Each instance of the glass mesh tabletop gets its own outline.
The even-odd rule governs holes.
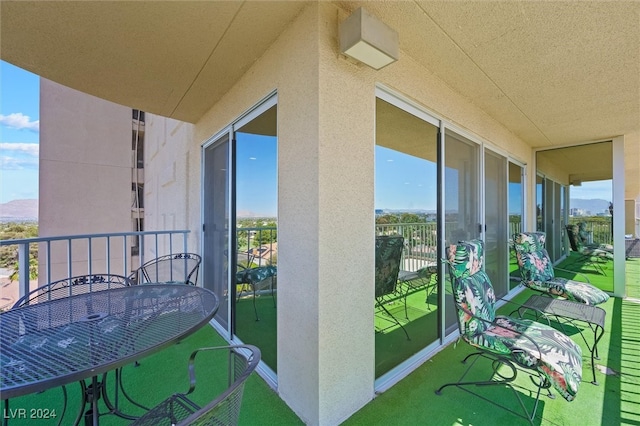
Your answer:
[[[218,309],[218,298],[210,291],[198,286],[174,285],[150,285],[126,287],[85,294],[29,305],[0,314],[0,394],[2,399],[8,399],[95,376],[124,365],[161,349],[190,334],[208,322]]]

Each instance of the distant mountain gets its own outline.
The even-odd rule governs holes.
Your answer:
[[[4,222],[13,221],[38,221],[38,199],[23,199],[21,200],[13,200],[6,203],[0,203],[0,221]]]
[[[609,204],[609,200],[597,199],[575,199],[571,198],[570,201],[570,207],[580,209],[591,212],[591,214],[595,214],[608,212]]]

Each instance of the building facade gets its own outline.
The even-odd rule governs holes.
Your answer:
[[[416,158],[415,174],[428,177],[435,190],[426,196],[417,188],[416,201],[430,196],[437,218],[435,260],[444,256],[446,245],[459,238],[482,238],[496,250],[491,272],[504,295],[517,291],[508,281],[509,200],[519,194],[523,229],[537,229],[537,180],[546,181],[544,228],[559,241],[558,219],[569,210],[560,208],[573,178],[568,166],[586,161],[545,162],[539,153],[550,149],[604,144],[611,161],[596,160],[608,166],[614,206],[640,199],[640,171],[637,65],[637,7],[630,5],[613,19],[602,5],[584,11],[563,3],[549,10],[537,2],[499,7],[494,5],[417,2],[373,2],[367,6],[375,16],[397,31],[402,42],[398,61],[377,71],[344,55],[339,49],[340,26],[361,4],[357,2],[285,2],[266,6],[260,3],[193,4],[174,10],[177,4],[154,5],[167,22],[152,22],[144,29],[134,9],[113,12],[124,35],[129,27],[150,35],[146,47],[150,52],[145,81],[110,83],[115,73],[100,80],[71,57],[44,55],[33,71],[76,88],[132,106],[116,113],[130,118],[132,107],[153,112],[145,122],[144,227],[191,229],[189,247],[203,255],[202,282],[224,301],[213,326],[230,341],[248,341],[266,320],[245,322],[234,274],[237,223],[243,194],[271,193],[277,207],[277,306],[270,341],[274,355],[259,371],[306,424],[337,425],[457,337],[443,267],[436,271],[437,289],[431,323],[417,333],[426,336],[408,355],[380,371],[378,364],[390,355],[380,355],[374,303],[375,211],[383,209],[377,193],[386,175],[378,161],[386,152]],[[85,221],[93,233],[106,229],[106,222],[91,220],[108,212],[131,228],[131,127],[129,118],[106,130],[110,138],[104,158],[117,154],[110,179],[98,179],[102,164],[89,164],[73,149],[60,141],[41,151],[46,173],[65,173],[72,167],[55,167],[54,159],[69,158],[86,167],[72,171],[91,177],[93,194],[104,194],[123,187],[122,200],[87,198]],[[15,18],[1,21],[7,34],[38,36],[49,31],[81,44],[50,18],[45,22],[19,5],[3,4],[3,12]],[[581,58],[591,52],[589,58],[606,68],[610,86],[591,84],[597,89],[563,90],[587,78]],[[239,185],[240,172],[263,178],[254,185],[266,184],[275,173],[277,191],[250,192]],[[140,70],[104,46],[104,61],[134,79]],[[612,294],[624,297],[624,253],[616,250]],[[20,37],[4,37],[3,58],[27,65],[31,62],[19,55]],[[614,210],[613,244],[624,246],[625,208]],[[63,196],[39,207],[54,222],[66,216]],[[212,48],[200,38],[187,45],[173,46],[190,32],[213,38],[219,29],[221,42]],[[255,142],[277,148],[268,165],[258,162],[270,153],[241,150]],[[37,7],[66,18],[65,7],[104,7],[43,4]],[[578,24],[598,25],[582,39],[571,36]],[[593,114],[604,101],[614,114],[603,121]],[[164,63],[165,49],[182,58],[173,70]],[[570,65],[563,62],[568,47],[582,53]],[[212,28],[211,22],[228,17],[229,25]],[[28,34],[30,22],[26,15],[42,26]],[[88,189],[69,188],[70,198]],[[157,33],[178,29],[173,38]],[[508,189],[514,182],[520,188],[511,196]],[[562,257],[562,243],[555,243],[558,257]],[[187,73],[193,76],[187,83],[179,78]],[[254,167],[242,162],[244,153]],[[561,24],[575,18],[576,25]],[[122,139],[122,150],[113,148]]]

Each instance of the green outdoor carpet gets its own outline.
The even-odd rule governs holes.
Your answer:
[[[568,402],[561,397],[551,400],[543,395],[535,424],[553,426],[640,425],[640,376],[638,370],[640,347],[640,259],[626,260],[626,279],[628,299],[612,298],[601,306],[607,311],[605,333],[599,345],[601,359],[596,361],[599,386],[590,384],[590,355],[582,339],[578,335],[571,334],[583,350],[583,380],[576,401]],[[441,385],[458,379],[464,368],[460,361],[472,350],[465,342],[459,342],[448,346],[392,388],[376,397],[343,423],[348,426],[389,425],[507,425],[528,424],[525,420],[457,388],[446,388],[439,397],[433,392]],[[187,387],[187,359],[194,348],[226,344],[211,327],[205,327],[182,342],[141,360],[139,368],[129,365],[124,368],[125,386],[131,395],[142,402],[151,405],[177,391],[184,391]],[[303,423],[262,379],[255,374],[247,381],[240,421],[240,425],[299,425]],[[62,393],[59,388],[11,400],[9,408],[36,408],[61,410]],[[472,389],[490,399],[501,401],[514,407],[515,398],[508,390],[488,387]],[[63,425],[69,425],[78,410],[79,385],[73,384],[67,386],[70,401]],[[251,331],[268,324],[255,324],[252,304],[247,304],[243,318],[247,319],[244,329],[245,338],[250,338]],[[274,311],[271,296],[258,298],[258,310],[261,320]],[[409,317],[420,317],[419,311],[426,308],[423,290],[415,293],[415,311],[409,311]],[[128,421],[112,416],[101,418],[101,425],[127,425]],[[37,423],[29,420],[12,419],[10,425],[32,425]],[[523,388],[533,389],[525,375],[520,375],[518,382]],[[525,300],[532,292],[527,290],[516,298],[516,302]],[[198,377],[207,377],[207,368],[197,371]],[[525,403],[532,402],[527,393],[522,391]],[[54,425],[55,421],[39,421],[37,424]],[[409,330],[411,336],[420,335],[420,330]],[[392,352],[395,345],[389,344],[383,350]],[[407,339],[401,331],[397,342]],[[126,405],[135,413],[143,411]],[[376,343],[376,359],[380,349]],[[427,313],[420,318],[428,318],[431,314]],[[403,307],[399,314],[404,318]],[[207,394],[198,398],[207,399]],[[510,311],[510,306],[502,310]]]
[[[128,365],[123,368],[124,385],[127,392],[137,401],[147,406],[152,406],[176,392],[186,392],[189,387],[187,367],[189,356],[194,349],[202,347],[219,346],[228,344],[210,327],[206,326],[180,343],[169,347],[140,360],[140,366]],[[280,425],[298,425],[302,423],[299,419],[264,381],[255,372],[246,383],[239,425],[275,424]],[[196,376],[198,380],[193,399],[198,403],[202,404],[214,398],[217,390],[211,385],[219,379],[219,359],[207,357],[208,353],[203,353],[202,362],[196,362]],[[59,387],[37,394],[28,395],[10,400],[10,410],[23,409],[44,409],[55,410],[57,416],[62,414],[63,393]],[[79,410],[80,387],[76,382],[66,386],[69,396],[69,402],[62,425],[71,425]],[[54,425],[58,419],[36,421],[16,418],[10,420],[10,426],[31,425],[37,424]],[[111,415],[107,415],[100,418],[100,424],[104,426],[128,425],[130,421]],[[133,406],[127,401],[123,401],[123,410],[137,416],[145,411]],[[112,382],[114,374],[110,372],[108,379]]]

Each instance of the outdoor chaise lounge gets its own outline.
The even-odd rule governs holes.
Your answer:
[[[581,222],[579,225],[566,225],[566,231],[572,251],[576,252],[580,256],[571,264],[580,263],[584,263],[591,266],[599,272],[605,275],[604,271],[599,263],[606,262],[613,259],[613,246],[608,244],[588,244],[587,232],[585,228],[585,224]]]
[[[439,396],[445,387],[456,386],[525,418],[532,424],[538,406],[541,390],[553,388],[569,402],[576,397],[582,377],[582,349],[563,333],[547,325],[526,319],[496,315],[495,294],[489,278],[484,270],[483,241],[473,240],[452,245],[449,251],[448,265],[461,339],[478,350],[464,357],[463,363],[474,358],[459,381],[445,384],[435,391]],[[524,416],[497,402],[470,390],[484,388],[491,385],[510,387],[518,400]],[[535,387],[533,406],[528,409],[514,385],[518,370],[529,374]],[[487,358],[490,362],[486,380],[465,380],[466,375],[480,358]],[[479,368],[485,364],[479,363]]]
[[[545,234],[541,232],[523,232],[515,235],[514,246],[516,253],[523,284],[534,291],[590,305],[597,305],[608,300],[610,296],[605,292],[591,285],[585,275],[585,282],[568,279],[555,276],[555,270],[561,269],[555,268],[545,248]],[[576,274],[578,273],[574,271],[567,271]]]

